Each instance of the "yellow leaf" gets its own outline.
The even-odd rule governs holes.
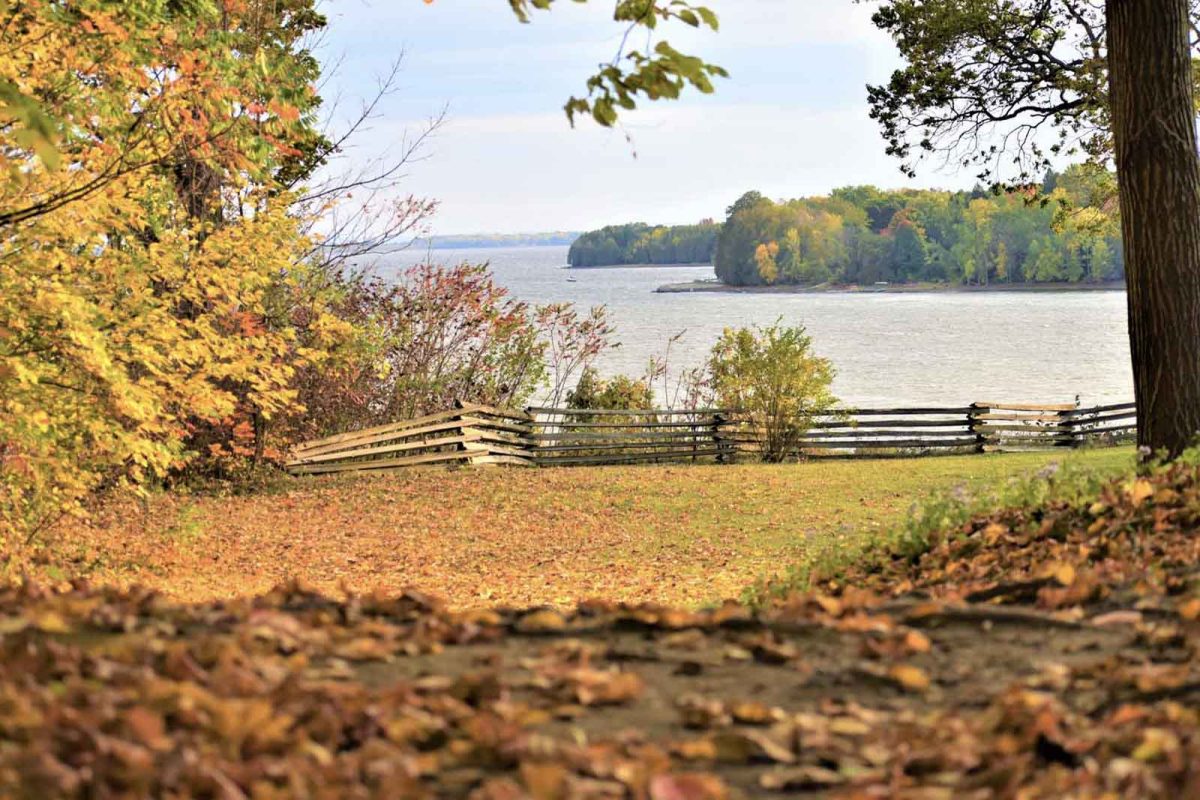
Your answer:
[[[923,692],[930,687],[931,681],[924,671],[917,667],[905,664],[899,664],[891,667],[888,671],[888,676],[906,690],[914,692]]]
[[[1131,500],[1135,507],[1139,507],[1148,499],[1153,496],[1154,492],[1153,486],[1149,480],[1143,478],[1135,481],[1132,485],[1129,491]]]
[[[1186,621],[1194,621],[1200,618],[1200,597],[1194,597],[1181,604],[1178,608],[1179,615]]]
[[[45,611],[36,617],[34,621],[37,628],[43,632],[55,634],[62,634],[69,633],[72,629],[71,627],[61,615],[53,611]]]

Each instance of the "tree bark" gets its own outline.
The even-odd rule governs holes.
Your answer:
[[[1106,0],[1111,111],[1122,218],[1130,331],[1140,446],[1173,459],[1191,444],[1200,428],[1200,156],[1197,151],[1188,0]]]

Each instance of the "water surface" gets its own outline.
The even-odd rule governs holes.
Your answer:
[[[1080,394],[1085,404],[1128,401],[1133,397],[1124,292],[1057,292],[818,294],[655,294],[654,289],[662,284],[714,277],[711,267],[633,268],[565,270],[567,247],[539,247],[407,252],[391,257],[378,271],[391,276],[405,266],[431,259],[436,263],[489,262],[498,281],[520,299],[535,303],[570,301],[583,306],[606,304],[617,327],[621,347],[605,355],[598,365],[603,373],[642,374],[650,357],[662,354],[670,336],[686,331],[671,353],[671,363],[678,367],[700,364],[724,327],[783,322],[806,325],[818,353],[832,360],[838,371],[834,389],[845,402],[861,405],[940,404],[958,405],[974,401],[1069,402]]]

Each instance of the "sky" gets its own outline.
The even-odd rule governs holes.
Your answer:
[[[774,199],[818,195],[844,185],[963,187],[974,181],[927,165],[913,181],[904,178],[867,113],[866,84],[885,82],[899,60],[889,39],[869,23],[873,4],[841,0],[709,0],[722,21],[719,33],[697,32],[682,26],[662,32],[673,45],[724,66],[731,74],[710,97],[692,93],[675,102],[646,103],[625,116],[620,129],[606,130],[585,119],[572,130],[561,107],[570,96],[580,93],[595,66],[616,54],[624,29],[611,21],[612,0],[592,0],[586,6],[562,0],[528,26],[519,24],[504,0],[325,0],[329,28],[318,50],[329,76],[321,91],[336,119],[358,108],[398,57],[403,59],[396,86],[344,157],[351,165],[397,149],[445,109],[446,120],[407,169],[402,191],[441,202],[430,232],[438,234],[583,230],[627,222],[682,224],[717,217],[745,191],[755,189]]]

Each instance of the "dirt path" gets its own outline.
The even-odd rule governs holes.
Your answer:
[[[655,608],[586,607],[566,616],[556,611],[450,613],[419,596],[337,603],[290,589],[253,603],[171,608],[150,596],[75,594],[37,598],[9,594],[0,617],[0,794],[17,797],[174,796],[245,797],[649,798],[659,800],[762,796],[781,792],[861,797],[1084,796],[1195,796],[1200,760],[1196,706],[1200,670],[1177,615],[1154,622],[1129,609],[1076,620],[1029,609],[881,599],[868,595],[810,596],[758,618],[736,605],[701,614]]]
[[[388,798],[712,800],[783,795],[864,798],[1200,798],[1200,470],[1180,468],[1160,476],[1112,484],[1097,497],[1002,512],[932,536],[917,555],[865,562],[845,576],[756,612],[734,603],[704,612],[598,603],[565,612],[552,609],[455,611],[417,592],[334,601],[293,585],[253,600],[180,607],[147,592],[0,590],[0,796],[21,798],[188,797],[221,798]]]

